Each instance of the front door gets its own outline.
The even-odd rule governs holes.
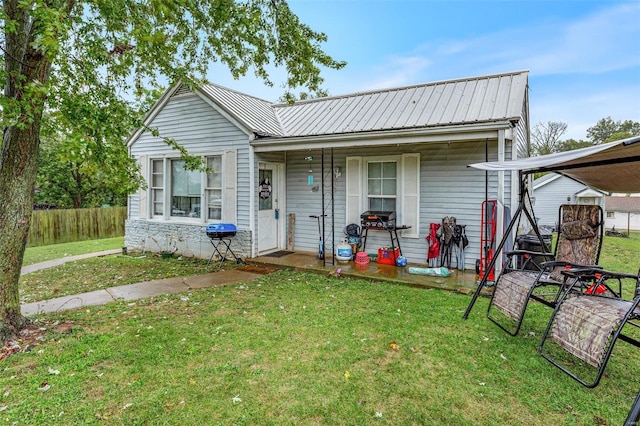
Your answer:
[[[274,163],[263,163],[259,163],[258,180],[258,201],[259,205],[258,220],[258,253],[265,253],[276,250],[278,250],[281,232],[279,213],[279,193],[281,189],[281,165]]]

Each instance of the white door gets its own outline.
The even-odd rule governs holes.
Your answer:
[[[281,226],[282,220],[279,216],[279,193],[282,189],[281,165],[274,163],[259,163],[258,180],[258,201],[259,205],[258,220],[258,253],[266,253],[278,249],[281,233]]]

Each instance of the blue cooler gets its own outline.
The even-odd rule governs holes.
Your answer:
[[[215,224],[208,224],[206,227],[206,232],[208,237],[214,239],[229,238],[236,235],[237,229],[234,224],[219,223]]]

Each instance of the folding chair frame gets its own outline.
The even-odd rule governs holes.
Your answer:
[[[595,265],[599,260],[604,230],[604,220],[602,208],[596,205],[563,205],[559,207],[558,221],[560,234],[562,225],[566,224],[565,211],[573,209],[597,209],[597,230],[594,235],[597,245],[593,260],[589,265],[574,263],[564,260],[551,260],[538,265],[534,263],[529,263],[540,267],[539,271],[526,271],[514,269],[510,265],[514,264],[513,258],[525,256],[541,256],[553,259],[558,258],[558,248],[561,243],[561,235],[557,239],[553,253],[543,253],[519,250],[506,253],[507,259],[502,272],[496,281],[487,310],[487,316],[493,323],[512,336],[516,336],[519,332],[530,300],[535,300],[551,308],[555,307],[565,286],[564,281],[551,277],[551,273],[558,268],[573,268]],[[503,317],[508,318],[514,323],[514,327],[508,328],[500,318],[491,315],[495,309],[500,310]],[[508,307],[502,300],[498,309],[495,296],[507,297],[502,294],[506,291],[513,300],[508,300]],[[555,292],[542,294],[534,294],[540,287],[556,287]],[[504,289],[505,286],[511,286],[511,289]],[[526,295],[522,292],[528,287]],[[523,267],[528,262],[522,262]],[[543,243],[543,250],[547,245]],[[562,239],[567,239],[564,235]]]
[[[619,339],[640,348],[640,341],[622,333],[626,325],[640,326],[639,324],[630,322],[635,319],[640,319],[640,310],[637,310],[640,302],[640,271],[635,275],[599,270],[576,272],[576,277],[566,290],[557,304],[546,328],[539,346],[539,353],[550,362],[582,385],[588,388],[593,388],[598,385],[603,375],[616,343]],[[568,300],[572,300],[572,305],[581,309],[587,317],[589,313],[585,302],[597,300],[604,305],[622,304],[627,311],[617,318],[618,323],[611,326],[611,330],[597,354],[601,356],[594,366],[594,364],[581,356],[568,352],[598,369],[594,380],[590,383],[572,371],[564,364],[545,351],[545,344],[550,336],[558,315],[566,305]],[[608,279],[620,279],[636,279],[634,295],[633,299],[627,300],[617,296],[613,290],[605,283]],[[593,281],[593,277],[597,277],[592,288],[602,285],[606,286],[608,290],[607,294],[613,293],[614,297],[593,294],[589,294],[584,291],[584,282]]]

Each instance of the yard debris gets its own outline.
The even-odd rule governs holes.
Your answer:
[[[54,370],[56,369],[49,368],[48,370],[49,374],[55,375],[59,375],[60,373],[60,371],[58,370]]]
[[[349,379],[350,377],[350,373],[347,369],[344,373],[344,375],[345,379]]]
[[[507,357],[505,356],[501,353],[500,356],[502,360],[507,360]]]
[[[122,408],[122,410],[125,410],[129,408],[133,405],[132,403],[129,403],[125,404]]]
[[[375,413],[375,417],[378,418],[382,418],[383,415],[382,412],[380,412],[376,411]]]
[[[337,278],[341,277],[341,268],[337,268],[335,271],[331,271],[328,273],[328,277],[333,278],[331,277],[335,277]]]
[[[49,383],[45,381],[41,383],[38,389],[39,391],[43,391],[44,392],[49,390],[50,388],[50,384],[47,384]]]
[[[399,351],[400,347],[395,341],[391,341],[393,342],[389,342],[389,344],[390,348],[394,351]]]
[[[237,395],[232,398],[232,402],[235,403],[243,401],[241,400],[243,399],[239,398],[239,394]]]

